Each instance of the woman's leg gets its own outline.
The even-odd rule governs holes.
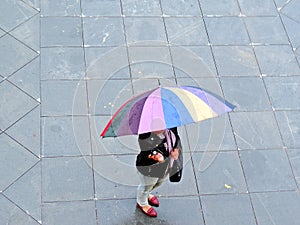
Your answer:
[[[150,192],[154,189],[162,185],[162,184],[166,179],[168,176],[168,174],[167,174],[162,178],[158,178],[158,179],[154,186],[153,186],[151,191]]]
[[[145,176],[142,174],[138,172],[140,180],[140,183],[137,189],[137,203],[141,206],[147,206],[148,204],[148,198],[150,193],[153,189],[154,187],[157,183],[159,179],[159,178]]]

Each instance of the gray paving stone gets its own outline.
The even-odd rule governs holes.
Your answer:
[[[43,156],[67,156],[90,155],[91,153],[90,141],[89,128],[89,122],[87,117],[46,117],[42,119],[42,125],[41,127],[43,136],[42,139],[42,152]],[[78,127],[79,129],[74,130],[74,126]]]
[[[139,152],[139,148],[136,136],[126,136],[120,137],[113,139],[111,138],[99,139],[99,134],[101,134],[105,127],[108,122],[109,122],[110,118],[109,116],[92,116],[90,119],[91,127],[91,131],[92,147],[93,155],[110,155],[115,154],[113,155],[124,154],[138,154]]]
[[[275,109],[280,110],[278,109],[289,110],[299,110],[300,108],[300,97],[299,99],[300,91],[300,76],[291,76],[289,77],[265,77],[265,81],[267,90],[270,96],[270,99],[272,104]]]
[[[300,219],[300,216],[298,212],[300,209],[300,199],[299,192],[272,192],[268,193],[263,193],[251,194],[253,204],[255,213],[258,223],[262,225],[273,224],[284,224],[288,223],[290,225],[297,225]]]
[[[235,111],[260,111],[271,110],[271,106],[268,99],[267,93],[265,89],[264,84],[262,79],[258,77],[222,77],[221,80],[222,86],[226,100],[230,102],[236,106]]]
[[[122,150],[124,149],[126,153],[128,153],[128,149],[126,143],[125,146],[123,142],[119,142],[119,137],[118,139],[106,138],[107,139],[100,138],[100,135],[104,129],[111,118],[110,116],[91,116],[90,119],[90,132],[91,138],[92,154],[95,155],[105,155],[121,153],[120,154],[124,153]],[[137,147],[133,148],[137,150]],[[120,145],[116,145],[118,144],[120,143]]]
[[[173,16],[201,16],[201,12],[199,6],[199,4],[197,0],[178,1],[166,0],[162,0],[161,3],[162,10],[164,15]]]
[[[121,67],[120,69],[113,73],[111,77],[114,79],[123,79],[130,78],[131,76],[130,70],[129,66],[123,66],[125,67]]]
[[[88,84],[89,101],[90,113],[93,115],[105,114],[106,115],[112,115],[125,101],[132,97],[131,80],[89,80],[87,84]],[[114,87],[113,89],[110,87]]]
[[[197,86],[206,90],[208,90],[220,96],[223,96],[224,98],[223,92],[221,88],[220,81],[220,79],[216,77],[202,77],[200,78],[180,77],[178,78],[177,79],[178,85],[193,86]],[[194,124],[190,125],[193,126],[193,125]]]
[[[1,167],[0,168],[0,173],[1,177],[0,184],[0,189],[1,191],[5,189],[10,185],[17,179],[25,172],[33,166],[39,159],[33,155],[5,134],[2,133],[0,136],[1,144],[0,144],[2,155],[0,162]]]
[[[102,139],[102,143],[106,151],[105,153],[108,154],[120,155],[123,154],[133,154],[137,155],[139,152],[139,148],[137,140],[137,136],[121,136],[123,137],[119,137],[113,140],[109,139]],[[97,149],[99,150],[92,153],[95,155],[99,154],[103,154],[103,149]],[[97,121],[100,123],[101,122],[101,118]],[[100,131],[104,128],[102,125]],[[99,131],[98,134],[100,133]]]
[[[32,153],[39,157],[40,155],[40,107],[38,107],[34,109],[34,110],[30,112],[24,117],[8,129],[7,128],[6,133],[12,137],[24,146]]]
[[[37,52],[39,52],[40,44],[40,25],[39,27],[40,21],[40,14],[37,14],[10,32],[10,34],[30,47]]]
[[[23,0],[23,2],[24,2],[30,6],[34,8],[38,11],[40,11],[40,0]]]
[[[163,47],[157,46],[154,47],[150,46],[132,46],[128,48],[129,58],[129,60],[131,64],[141,62],[151,61],[164,63],[168,64],[172,63],[170,55],[170,53],[167,47]]]
[[[40,163],[38,163],[19,179],[11,186],[4,192],[5,195],[24,210],[36,220],[41,222],[41,168]]]
[[[235,112],[230,115],[234,133],[239,150],[250,149],[274,149],[278,148],[282,149],[283,145],[279,131],[277,127],[276,121],[272,112],[267,111],[265,112]]]
[[[300,124],[299,111],[279,111],[275,114],[277,119],[280,130],[280,132],[283,138],[284,144],[289,148],[300,148],[300,143],[296,140],[299,140],[300,136],[299,130],[300,128]]]
[[[174,78],[174,72],[172,66],[164,63],[158,62],[144,62],[140,63],[135,63],[130,65],[132,77],[136,79],[159,78],[168,78],[170,79]]]
[[[277,191],[289,190],[293,190],[297,189],[295,182],[289,163],[288,159],[284,150],[271,150],[267,151],[241,151],[240,155],[245,173],[249,190],[251,192]]]
[[[137,79],[165,78],[174,78],[174,74],[173,69],[171,65],[172,63],[170,53],[168,47],[148,47],[150,46],[142,47],[138,47],[129,47],[128,51],[129,53],[129,59],[132,78]]]
[[[89,48],[85,48],[86,62],[86,69],[88,78],[105,80],[106,79],[129,79],[130,75],[128,66],[129,66],[127,51],[125,47],[119,47],[115,48],[109,47],[93,47]]]
[[[42,198],[43,202],[56,201],[65,201],[86,200],[90,200],[94,198],[93,187],[93,182],[92,169],[90,166],[90,157],[61,157],[57,158],[42,158]]]
[[[38,13],[38,11],[37,11],[26,4],[22,1],[1,1],[0,6],[1,9],[6,9],[4,10],[3,10],[0,16],[0,27],[5,30],[9,31],[18,25],[22,23],[34,15]]]
[[[297,10],[300,6],[299,2],[297,1],[288,1],[290,2],[285,2],[285,4],[283,8],[281,8],[280,13],[284,14],[282,15],[287,15],[292,19],[295,21],[300,22],[300,19],[298,10]]]
[[[220,152],[216,154],[212,152],[198,153],[194,152],[192,156],[194,164],[195,172],[197,180],[199,187],[199,191],[201,195],[207,194],[234,193],[246,193],[247,189],[241,166],[239,158],[237,152]],[[201,160],[207,159],[211,160],[210,166],[203,171],[200,171],[201,167]]]
[[[105,200],[97,201],[97,207],[99,222],[104,225],[131,224],[143,224],[178,225],[186,223],[186,218],[189,218],[189,224],[202,225],[204,224],[199,202],[199,198],[187,197],[183,199],[177,198],[160,198],[160,206],[157,210],[158,214],[158,218],[151,218],[144,215],[136,206],[135,200],[131,199],[127,200]],[[186,212],[184,217],[182,215],[182,211]],[[173,213],[169,213],[171,208]],[[111,216],[111,212],[115,212],[112,214],[115,216]],[[188,208],[188,211],[185,210]]]
[[[129,66],[124,66],[126,67],[123,67],[113,73],[111,77],[113,79],[127,79],[131,77],[130,70]]]
[[[7,33],[3,30],[1,29],[0,29],[0,37],[1,37]]]
[[[135,224],[139,223],[137,221],[148,219],[147,223],[148,222],[151,221],[149,217],[141,217],[141,215],[139,215],[137,210],[135,209],[136,205],[136,201],[132,199],[128,200],[105,200],[97,201],[97,214],[99,219],[99,223],[103,224],[104,225],[116,225],[121,223],[122,224]],[[113,212],[113,216],[111,216],[112,211]]]
[[[239,6],[240,4],[242,14],[246,15],[247,16],[276,16],[277,14],[277,10],[273,0],[264,0],[266,1],[255,0],[251,1],[247,0],[239,0]]]
[[[158,87],[160,85],[164,85],[158,82],[160,81],[160,80],[165,78],[161,78],[157,77],[157,79],[155,78],[150,78],[144,77],[146,78],[134,79],[132,80],[132,84],[134,95],[137,95],[142,93],[153,89]],[[172,80],[172,78],[166,78],[166,80]]]
[[[192,17],[190,18],[186,17],[182,18],[178,17],[166,17],[165,20],[166,27],[168,38],[169,43],[173,45],[206,45],[208,44],[207,35],[205,31],[204,23],[202,18]]]
[[[43,224],[48,225],[58,224],[65,225],[70,225],[68,224],[76,225],[80,225],[84,224],[89,225],[96,225],[96,216],[95,201],[73,201],[71,202],[67,202],[45,203],[43,205]]]
[[[299,75],[300,73],[298,63],[297,65],[296,59],[291,47],[286,45],[273,45],[271,46],[255,46],[254,48],[258,61],[261,71],[264,74],[272,76],[273,75]]]
[[[110,155],[106,156],[93,156],[94,165],[93,169],[94,169],[95,184],[96,196],[99,199],[111,199],[122,198],[120,199],[129,198],[135,198],[137,185],[139,184],[137,171],[135,165],[136,155]]]
[[[175,79],[175,77],[173,78],[165,78],[167,79],[163,78],[159,78],[158,81],[159,85],[164,86],[176,86],[177,84],[177,79]],[[154,80],[156,80],[155,78]]]
[[[125,28],[127,40],[128,45],[137,45],[140,43],[138,42],[147,41],[152,41],[157,43],[157,45],[162,45],[162,43],[167,43],[166,35],[163,20],[162,18],[158,17],[151,18],[147,17],[126,17],[124,21],[125,23]]]
[[[217,74],[211,50],[208,46],[197,46],[189,47],[191,46],[181,47],[171,47],[171,53],[172,57],[173,65],[175,69],[175,73],[177,78],[184,77],[190,77],[194,78],[199,77],[213,77]]]
[[[67,2],[65,1],[53,0],[49,1],[45,0],[41,0],[41,15],[44,16],[77,16],[81,15],[80,2],[79,0],[68,0]]]
[[[0,66],[0,72],[2,76],[7,77],[22,67],[27,63],[37,56],[37,53],[27,47],[9,35],[6,35],[0,38],[0,52],[2,53],[0,56],[1,65]]]
[[[36,57],[36,58],[19,70],[7,79],[10,81],[25,92],[34,98],[39,102],[40,100],[40,57]]]
[[[266,44],[289,44],[289,41],[281,21],[281,18],[278,16],[274,17],[248,17],[244,18],[247,28],[248,31],[250,36],[251,42],[255,43]]]
[[[83,78],[85,74],[84,59],[84,52],[82,48],[77,48],[67,47],[69,48],[61,47],[56,48],[41,48],[41,80],[54,79],[79,79]]]
[[[41,17],[41,47],[60,46],[82,46],[83,44],[82,38],[81,19],[78,17]]]
[[[295,53],[298,60],[299,62],[300,56],[300,48],[299,48],[297,49],[296,49]]]
[[[250,46],[213,46],[213,52],[216,62],[217,69],[220,76],[259,76],[260,72],[257,64],[253,50]]]
[[[100,1],[96,0],[82,0],[81,2],[82,12],[84,16],[120,16],[121,14],[120,0],[104,0]]]
[[[182,197],[180,198],[160,198],[160,208],[156,211],[158,211],[158,219],[161,220],[161,224],[172,224],[176,225],[185,224],[187,221],[187,217],[188,219],[188,223],[192,225],[204,225],[203,217],[201,212],[201,208],[199,204],[199,200],[198,197]],[[153,224],[159,224],[156,220]],[[182,212],[185,212],[185,216],[182,215]],[[140,210],[138,214],[141,214]],[[173,213],[170,212],[171,209]],[[190,210],[185,210],[188,209]]]
[[[245,27],[242,18],[238,17],[211,17],[209,18],[205,18],[205,21],[209,38],[211,44],[216,45],[245,45],[249,44],[250,41]]]
[[[84,32],[84,44],[90,46],[118,46],[125,45],[125,39],[123,27],[123,21],[121,17],[86,17],[88,18],[84,18],[83,22]]]
[[[193,196],[197,196],[198,194],[196,180],[194,173],[194,171],[190,153],[184,153],[183,156],[184,162],[183,175],[181,181],[178,183],[174,183],[170,182],[168,177],[166,180],[159,188],[154,190],[153,194],[170,198],[171,197]],[[186,148],[188,147],[184,144],[182,148]],[[183,149],[183,152],[187,150]]]
[[[34,220],[33,218],[29,216],[17,206],[10,201],[1,194],[0,195],[0,203],[2,207],[1,211],[0,212],[0,218],[1,224],[3,221],[3,224],[13,224],[32,225],[36,225],[40,224],[39,222]]]
[[[300,184],[300,153],[299,149],[288,149],[288,156],[292,167],[293,173],[295,177],[295,179],[298,185],[299,188]]]
[[[300,26],[299,22],[297,22],[289,17],[290,16],[282,15],[281,17],[286,30],[289,38],[294,49],[299,47],[300,46],[300,42],[299,38],[300,34]]]
[[[204,15],[209,16],[237,16],[240,14],[240,10],[238,4],[238,2],[234,0],[225,0],[221,2],[217,0],[199,0]]]
[[[0,83],[0,93],[4,93],[0,95],[0,106],[1,104],[0,113],[0,128],[3,130],[7,129],[10,126],[27,113],[37,106],[39,103],[29,96],[10,83],[6,81]],[[10,103],[13,102],[13,104]]]
[[[110,116],[94,116],[90,117],[90,126],[92,150],[93,155],[104,155],[112,153],[116,153],[116,151],[122,153],[123,148],[124,149],[122,145],[121,144],[122,148],[115,148],[117,142],[116,139],[109,138],[101,139],[99,140],[100,135],[105,128],[107,124],[111,118]]]
[[[274,1],[279,11],[280,11],[282,7],[286,6],[287,3],[288,5],[289,1],[283,0],[276,0]]]
[[[84,82],[76,81],[42,81],[41,84],[42,91],[41,95],[42,99],[42,116],[65,115],[87,115],[87,106],[86,87]]]
[[[232,194],[228,195],[215,195],[201,196],[201,200],[203,207],[204,217],[206,224],[210,225],[229,224],[234,224],[239,225],[246,224],[244,225],[256,224],[255,217],[252,208],[249,196],[245,194],[237,194],[233,195]]]
[[[199,124],[195,124],[187,125],[187,130],[190,148],[192,152],[196,152],[201,151],[199,152],[214,151],[220,151],[235,150],[237,149],[232,132],[232,128],[231,127],[227,116],[222,116],[214,119],[201,122]]]
[[[127,16],[158,16],[162,15],[161,9],[160,2],[159,0],[145,1],[138,1],[126,0],[122,0],[122,6],[123,14]]]

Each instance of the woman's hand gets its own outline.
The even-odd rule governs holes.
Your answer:
[[[172,156],[174,160],[177,160],[179,156],[179,149],[178,148],[175,148],[170,152],[171,158]]]
[[[154,150],[153,154],[149,154],[148,157],[149,158],[150,158],[161,163],[162,161],[163,163],[165,159],[164,158],[162,154],[158,152],[155,152]]]

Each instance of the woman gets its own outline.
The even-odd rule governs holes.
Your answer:
[[[142,212],[151,217],[157,217],[157,212],[152,206],[159,207],[159,202],[156,196],[150,193],[154,189],[160,186],[168,176],[170,165],[173,161],[178,159],[180,149],[180,139],[177,132],[177,127],[169,130],[163,130],[155,131],[150,133],[140,134],[138,140],[141,151],[137,157],[136,164],[140,180],[140,184],[137,190],[137,206]],[[166,143],[169,142],[169,145]]]

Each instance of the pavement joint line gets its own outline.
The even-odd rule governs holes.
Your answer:
[[[15,142],[21,146],[30,153],[34,156],[39,159],[42,157],[40,156],[35,154],[32,150],[28,148],[16,139],[11,135],[6,132],[8,131],[4,132],[6,131],[2,132],[5,134]]]
[[[38,223],[38,224],[42,224],[42,222],[33,217],[27,210],[25,210],[17,204],[4,194],[2,193],[1,192],[2,196],[3,196],[10,202],[14,205],[20,210],[27,215],[32,219]]]

